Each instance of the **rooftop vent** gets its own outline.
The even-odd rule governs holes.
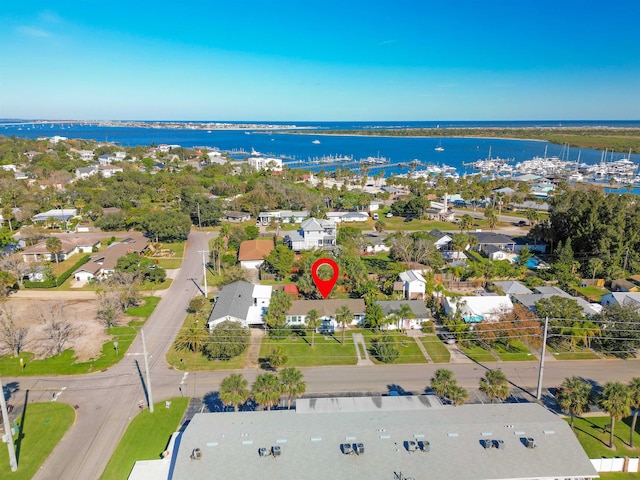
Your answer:
[[[496,448],[500,449],[500,450],[504,449],[504,447],[505,445],[503,440],[494,440]]]
[[[412,452],[416,451],[417,447],[417,443],[414,441],[405,441],[404,443],[407,451]]]
[[[271,448],[271,452],[274,457],[277,457],[281,455],[281,447],[277,445],[278,446],[272,446]]]
[[[364,444],[362,443],[356,443],[358,444],[354,444],[354,449],[356,453],[356,454],[360,455],[364,454]]]
[[[535,448],[535,441],[533,437],[526,437],[525,440],[525,445],[526,447],[531,449]]]
[[[430,451],[430,445],[429,441],[418,441],[417,443],[420,450],[425,453]]]
[[[484,448],[488,450],[488,449],[492,449],[494,445],[493,446],[493,441],[488,439],[484,439],[480,441],[482,442],[481,443]]]
[[[349,443],[343,443],[345,444],[341,444],[341,449],[344,454],[348,455],[353,453],[352,445]]]
[[[191,455],[191,459],[194,460],[200,460],[202,457],[202,452],[200,448],[194,448]]]
[[[267,450],[266,448],[259,448],[258,451],[260,457],[264,457],[268,455]]]

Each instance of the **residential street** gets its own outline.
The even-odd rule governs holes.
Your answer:
[[[27,393],[29,402],[57,400],[76,407],[77,420],[34,478],[39,479],[98,479],[132,417],[138,413],[138,402],[145,399],[142,380],[144,365],[141,341],[139,336],[120,363],[105,371],[83,376],[35,378],[2,378],[5,385],[14,382],[20,390],[9,399],[10,403],[17,405],[24,401]],[[152,389],[154,402],[181,395],[201,397],[208,392],[217,390],[219,383],[230,371],[192,373],[188,374],[170,369],[163,359],[185,317],[188,303],[197,292],[202,279],[202,250],[207,250],[207,240],[215,234],[193,231],[189,236],[183,265],[173,283],[144,327],[147,347],[151,355]],[[444,365],[422,365],[321,367],[302,368],[309,394],[365,392],[386,393],[391,386],[418,394],[424,392],[434,371]],[[566,376],[575,375],[601,383],[611,380],[627,381],[640,373],[640,360],[594,360],[588,361],[562,361],[548,362],[545,366],[544,386],[558,386]],[[523,389],[535,395],[539,365],[535,362],[501,362],[500,366],[512,384],[512,389]],[[475,363],[452,363],[445,366],[454,372],[459,384],[470,389],[477,388],[479,378],[485,373],[485,367]],[[256,368],[242,372],[251,383],[261,371]]]

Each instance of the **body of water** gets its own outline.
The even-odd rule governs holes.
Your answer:
[[[414,170],[423,170],[427,164],[452,167],[458,174],[473,173],[472,168],[464,164],[487,158],[490,153],[492,158],[512,159],[517,162],[543,156],[546,148],[548,157],[555,156],[589,164],[599,163],[604,155],[602,151],[591,149],[569,149],[542,141],[483,138],[428,137],[424,138],[338,135],[323,135],[321,131],[332,130],[356,131],[361,130],[414,128],[553,127],[619,127],[640,128],[640,121],[636,121],[500,122],[284,122],[281,123],[305,128],[304,133],[270,132],[263,130],[217,130],[102,126],[93,124],[60,123],[50,124],[22,122],[0,123],[0,135],[30,138],[60,136],[110,142],[129,147],[140,145],[176,144],[185,147],[209,147],[227,151],[259,152],[265,155],[282,158],[293,166],[316,171],[320,170],[331,171],[338,167],[358,171],[361,159],[385,157],[387,164],[368,164],[370,177],[382,171],[386,177],[411,171],[410,162],[420,161]],[[313,163],[315,159],[331,156],[352,157],[354,162]],[[616,160],[629,155],[616,153],[607,155],[607,161]],[[634,153],[630,159],[640,165],[640,155]],[[443,151],[437,151],[435,147],[442,147]],[[256,125],[262,122],[248,122]]]

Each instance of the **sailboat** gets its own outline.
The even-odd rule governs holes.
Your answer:
[[[441,140],[440,140],[437,147],[436,146],[434,150],[440,152],[444,151],[444,147],[442,147],[441,142]]]

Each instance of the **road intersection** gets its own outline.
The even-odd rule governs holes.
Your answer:
[[[55,400],[69,404],[76,409],[77,419],[34,478],[76,480],[98,479],[130,421],[139,411],[138,402],[146,399],[143,385],[144,363],[141,355],[125,355],[119,363],[104,371],[81,376],[29,377],[4,378],[5,385],[11,383],[20,389],[11,397],[11,403]],[[197,293],[202,279],[202,250],[208,250],[208,240],[215,234],[192,231],[189,237],[182,266],[170,287],[163,296],[155,311],[144,326],[147,347],[150,354],[151,384],[155,403],[178,396],[202,397],[209,392],[217,391],[221,380],[233,372],[229,371],[187,373],[170,368],[165,361],[165,356],[184,320],[189,302]],[[366,393],[387,393],[391,388],[419,394],[424,392],[434,371],[443,365],[421,364],[417,365],[375,365],[301,368],[307,385],[307,394],[316,395]],[[612,380],[627,381],[640,373],[640,360],[551,361],[545,367],[545,386],[557,386],[567,376],[576,375],[600,384]],[[538,365],[534,362],[501,362],[500,366],[512,384],[512,388],[533,400],[538,376]],[[475,363],[447,364],[462,387],[474,389],[488,367]],[[240,371],[250,383],[262,372],[255,368]],[[142,346],[139,336],[128,350],[132,354],[142,353]]]

